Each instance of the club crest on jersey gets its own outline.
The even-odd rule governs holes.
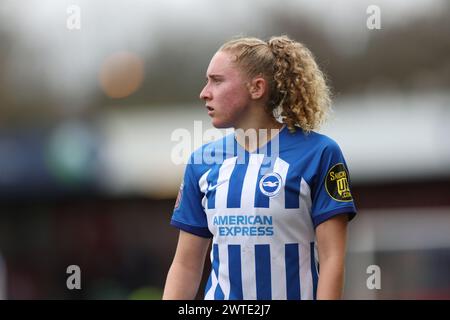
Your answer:
[[[325,185],[327,193],[336,201],[344,202],[348,202],[353,200],[350,190],[348,179],[348,172],[345,167],[343,163],[338,163],[329,170],[327,175],[325,179]]]
[[[272,197],[278,194],[281,188],[282,184],[282,179],[280,175],[277,173],[274,172],[266,174],[261,178],[259,185],[260,191],[265,195],[269,197]]]

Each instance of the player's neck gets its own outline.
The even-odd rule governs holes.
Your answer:
[[[267,117],[264,119],[259,119],[259,121],[249,121],[245,122],[245,125],[240,125],[235,127],[235,137],[237,142],[245,149],[249,152],[253,152],[257,149],[267,144],[274,136],[278,135],[283,125],[282,123],[278,122],[275,118],[271,117]]]
[[[274,116],[268,113],[264,104],[260,103],[250,104],[243,113],[241,113],[238,120],[234,125],[234,129],[239,129],[245,131],[252,129],[257,131],[262,130],[279,129],[284,125],[277,121]]]

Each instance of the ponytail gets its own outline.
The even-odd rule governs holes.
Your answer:
[[[269,88],[269,96],[268,109],[275,117],[280,116],[283,123],[285,123],[290,131],[294,132],[297,125],[307,132],[318,129],[325,120],[330,110],[331,99],[330,92],[323,74],[316,63],[312,53],[304,45],[285,36],[276,36],[265,42],[255,38],[242,38],[229,41],[222,46],[219,50],[228,51],[236,54],[236,61],[251,77],[261,74],[268,80]]]

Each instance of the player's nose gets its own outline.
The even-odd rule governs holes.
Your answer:
[[[208,85],[206,85],[202,90],[200,93],[200,99],[207,101],[205,100],[211,100],[212,96],[210,90],[208,89]]]

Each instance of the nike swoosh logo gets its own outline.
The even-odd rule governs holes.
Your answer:
[[[216,183],[218,184],[213,185],[209,185],[207,189],[208,191],[212,191],[216,189],[219,186],[224,183],[228,181],[229,180],[225,180],[223,181]]]

